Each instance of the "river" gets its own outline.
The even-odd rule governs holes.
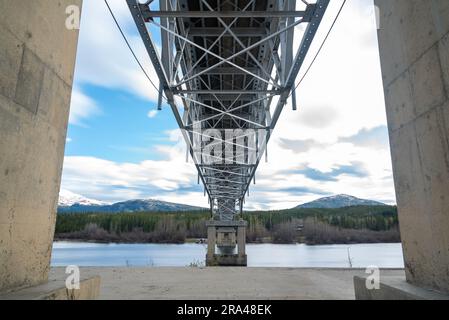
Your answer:
[[[282,267],[305,268],[350,268],[348,253],[354,268],[365,268],[369,266],[376,266],[380,268],[404,268],[401,244],[366,244],[344,245],[328,245],[308,246],[303,244],[291,245],[265,244],[247,244],[248,267]],[[54,242],[51,266],[64,266],[71,265],[97,267],[184,267],[194,263],[204,263],[206,251],[206,244],[184,244],[180,245],[164,244],[106,244],[75,242]]]

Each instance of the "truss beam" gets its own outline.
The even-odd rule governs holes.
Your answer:
[[[160,11],[150,11],[149,2],[141,4],[136,0],[126,0],[160,83],[160,107],[164,94],[181,130],[187,146],[187,156],[192,158],[198,172],[199,181],[203,183],[213,213],[218,220],[231,221],[242,208],[251,184],[255,179],[256,171],[288,98],[292,96],[292,108],[296,109],[295,81],[301,69],[328,6],[330,0],[320,0],[304,5],[304,10],[297,10],[297,0],[246,0],[244,7],[239,0],[159,0]],[[160,30],[162,43],[157,45],[148,29],[149,25]],[[301,24],[308,24],[304,32],[295,27]]]

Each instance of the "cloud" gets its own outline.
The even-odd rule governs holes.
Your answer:
[[[280,147],[284,149],[290,150],[296,153],[304,153],[309,151],[314,148],[318,148],[326,146],[325,145],[311,139],[305,140],[294,140],[283,138],[278,139],[280,143]]]
[[[340,166],[334,170],[332,172],[333,175],[337,177],[342,175],[346,175],[361,178],[367,177],[369,176],[369,172],[365,169],[364,164],[360,162],[354,162],[349,165],[344,165]]]
[[[352,136],[348,137],[339,138],[339,142],[347,143],[351,143],[357,146],[363,147],[376,148],[381,149],[388,148],[389,144],[389,139],[388,130],[387,126],[383,125],[371,129],[367,129],[363,128],[356,134]]]
[[[302,195],[318,195],[322,196],[329,195],[329,193],[325,191],[313,188],[303,187],[297,187],[293,186],[291,187],[285,188],[278,190],[281,192],[293,193],[294,194],[297,196]]]
[[[202,192],[202,186],[198,186],[195,166],[191,163],[185,163],[185,148],[179,130],[166,132],[173,144],[172,146],[155,146],[163,160],[148,160],[137,163],[126,162],[122,163],[95,157],[77,156],[65,156],[62,183],[62,188],[93,199],[108,202],[118,202],[123,200],[152,198],[167,201],[207,207],[207,201]]]
[[[157,110],[150,110],[147,115],[149,118],[155,118],[157,116],[158,112]]]
[[[335,108],[327,106],[309,106],[311,107],[304,108],[301,112],[299,119],[300,123],[308,127],[312,128],[321,129],[329,126],[333,123],[337,121],[338,114]]]
[[[86,95],[78,88],[74,86],[72,93],[70,112],[69,123],[73,125],[83,125],[83,120],[87,119],[92,116],[100,114],[100,109],[97,105],[95,101]]]
[[[93,0],[86,0],[83,4],[83,8],[76,66],[75,77],[77,83],[94,85],[110,89],[115,89],[125,91],[146,100],[157,101],[158,94],[139,67],[128,48],[103,1]],[[158,79],[142,41],[138,34],[126,2],[122,0],[109,0],[110,5],[117,19],[141,63],[155,85],[159,85]]]
[[[323,172],[319,170],[307,167],[302,169],[291,171],[291,173],[297,174],[301,174],[308,178],[312,180],[329,182],[330,181],[338,181],[340,176],[344,175],[351,176],[359,178],[363,178],[369,176],[369,172],[365,169],[363,164],[358,162],[354,162],[349,165],[341,165],[327,172]]]

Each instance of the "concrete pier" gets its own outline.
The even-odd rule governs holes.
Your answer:
[[[46,282],[50,268],[50,259],[55,225],[57,201],[59,192],[65,145],[78,36],[78,30],[70,30],[66,28],[66,8],[71,5],[81,6],[82,0],[41,0],[37,1],[21,0],[0,0],[0,292],[12,289],[37,285]]]
[[[449,293],[449,97],[449,0],[376,0],[380,15],[379,43],[391,146],[393,168],[406,270],[406,279],[410,284],[423,288]]]
[[[208,235],[208,249],[206,259],[206,266],[247,266],[246,243],[246,233],[247,221],[216,221],[212,220],[207,223]],[[237,252],[235,252],[236,246],[237,248]]]
[[[79,285],[79,289],[71,288],[72,289],[67,289],[65,284],[67,275],[63,272],[63,268],[61,268],[59,273],[50,273],[49,281],[41,285],[14,291],[4,294],[0,294],[0,300],[90,300],[97,299],[100,294],[100,288],[101,280],[99,276],[92,275],[80,279]]]

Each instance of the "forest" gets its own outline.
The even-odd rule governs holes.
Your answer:
[[[334,209],[311,209],[301,208],[278,211],[261,211],[245,212],[241,218],[248,222],[247,239],[248,243],[294,243],[321,244],[374,243],[391,243],[400,241],[397,212],[397,208],[390,206],[358,206]],[[208,237],[205,222],[211,218],[209,211],[194,211],[190,212],[148,212],[126,213],[60,213],[57,218],[55,240],[75,240],[105,242],[148,243],[183,243]]]

